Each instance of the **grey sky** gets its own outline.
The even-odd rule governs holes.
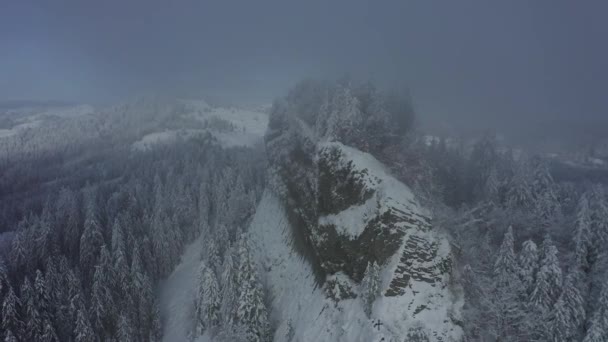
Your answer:
[[[580,117],[585,120],[608,118],[608,43],[607,1],[487,1],[388,1],[302,1],[108,0],[102,1],[70,0],[1,0],[0,5],[0,99],[51,99],[85,101],[111,101],[142,92],[159,91],[180,94],[232,95],[249,100],[266,101],[285,92],[285,87],[304,77],[335,77],[348,73],[359,78],[369,78],[383,84],[408,85],[420,115],[477,122],[508,123],[514,118],[531,118],[535,121]]]

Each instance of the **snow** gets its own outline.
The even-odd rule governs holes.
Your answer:
[[[378,194],[374,192],[374,195],[364,203],[358,206],[353,206],[337,214],[329,215],[320,217],[318,223],[321,225],[334,225],[337,231],[343,235],[347,235],[354,238],[362,234],[370,219],[374,217],[377,209],[378,199]]]
[[[345,163],[352,161],[356,170],[369,170],[362,180],[366,187],[375,190],[374,195],[363,204],[351,207],[337,214],[320,217],[319,224],[325,225],[332,224],[336,226],[337,231],[352,238],[359,236],[363,231],[368,221],[373,218],[377,212],[383,213],[387,211],[396,209],[402,212],[411,212],[415,215],[428,215],[417,203],[412,192],[407,186],[390,175],[384,165],[371,155],[337,142],[327,142],[319,144],[319,149],[332,148],[338,148],[342,155],[341,161]],[[403,221],[398,228],[404,231],[412,226]]]
[[[262,141],[268,122],[268,114],[253,110],[229,107],[214,107],[210,106],[203,100],[178,100],[183,106],[182,111],[177,118],[192,120],[208,127],[197,129],[186,127],[179,129],[165,130],[151,133],[143,137],[132,145],[133,150],[146,150],[160,143],[171,143],[176,141],[177,136],[181,134],[182,138],[187,138],[208,132],[214,136],[221,145],[225,147],[246,146],[252,146]],[[225,129],[213,126],[213,121],[222,121],[230,125],[230,129]]]
[[[194,321],[195,303],[197,283],[197,274],[200,264],[200,255],[203,238],[202,236],[187,247],[180,263],[168,278],[162,282],[159,287],[159,302],[163,327],[163,341],[170,342],[174,342],[189,341],[188,334],[194,329]]]
[[[182,129],[178,130],[167,130],[160,132],[156,132],[148,134],[144,136],[139,140],[132,144],[132,150],[139,150],[144,151],[152,148],[156,145],[173,143],[179,139],[186,139],[200,134],[204,134],[206,130],[199,130],[191,129],[189,130]]]
[[[358,300],[346,300],[338,303],[326,298],[322,288],[318,287],[310,265],[291,248],[289,225],[285,212],[278,198],[267,189],[260,203],[249,230],[252,240],[253,251],[257,257],[263,281],[270,290],[272,301],[271,323],[278,324],[274,341],[285,341],[288,330],[288,321],[293,325],[295,336],[294,341],[313,341],[318,342],[331,341],[358,342],[379,341],[380,333],[374,331],[371,321],[365,316]]]
[[[337,303],[326,297],[323,289],[316,283],[310,265],[291,248],[289,224],[284,210],[279,200],[270,190],[266,190],[249,230],[252,240],[253,251],[257,255],[263,280],[270,291],[269,295],[272,300],[272,312],[271,319],[277,326],[275,341],[285,341],[288,330],[288,322],[291,321],[295,334],[295,341],[342,341],[346,342],[391,341],[403,341],[410,328],[420,326],[427,330],[439,332],[437,336],[429,336],[431,341],[439,341],[446,336],[452,336],[456,340],[460,335],[459,328],[446,321],[454,308],[458,308],[461,303],[452,304],[454,300],[446,290],[421,282],[413,282],[411,290],[406,295],[394,297],[379,297],[374,304],[372,317],[368,318],[364,313],[361,301],[357,299],[343,300]],[[386,291],[392,279],[401,254],[401,250],[381,272],[382,281],[381,286],[382,294]],[[449,254],[449,246],[446,239],[441,241],[438,255]],[[421,305],[427,305],[430,310],[424,310],[415,316],[412,312]],[[377,326],[373,324],[379,321],[383,324]]]

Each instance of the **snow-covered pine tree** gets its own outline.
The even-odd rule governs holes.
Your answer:
[[[36,297],[35,301],[40,315],[42,332],[41,341],[59,341],[52,321],[52,304],[47,287],[44,274],[39,270],[37,270],[34,286],[34,290]]]
[[[585,272],[589,271],[590,264],[589,263],[589,250],[592,242],[591,229],[591,213],[588,194],[584,193],[581,197],[578,204],[576,218],[574,234],[573,238],[574,242],[576,261],[581,270]]]
[[[597,251],[601,251],[604,244],[608,243],[608,202],[606,198],[606,194],[604,188],[600,185],[594,185],[593,192],[594,203],[592,210],[592,217],[593,223],[592,225],[594,228],[592,233],[595,244],[595,248]]]
[[[129,319],[127,314],[123,312],[119,315],[118,322],[118,330],[117,334],[120,341],[133,341],[134,339],[134,334],[132,324],[130,320]]]
[[[196,302],[196,316],[197,320],[196,333],[198,337],[203,334],[205,330],[218,326],[220,322],[220,309],[221,301],[219,289],[215,273],[212,269],[203,262],[202,261],[199,270],[198,288]]]
[[[572,271],[566,278],[563,290],[555,305],[551,314],[551,324],[550,328],[552,341],[559,342],[566,342],[579,340],[580,329],[585,321],[586,312],[585,311],[585,303],[578,289],[577,282],[578,273]]]
[[[519,256],[520,274],[521,279],[525,290],[527,295],[529,295],[534,287],[535,279],[537,273],[540,266],[539,263],[539,255],[537,246],[532,240],[528,240],[523,243],[522,249]]]
[[[12,240],[11,250],[10,257],[10,263],[14,269],[22,269],[25,265],[27,261],[26,243],[26,231],[22,226],[15,234],[14,238]]]
[[[100,249],[104,242],[100,224],[96,215],[96,209],[91,207],[92,204],[88,207],[84,226],[84,230],[80,240],[80,268],[85,282],[89,281],[92,277],[92,272],[94,272],[95,266],[98,262]]]
[[[131,308],[134,306],[132,295],[132,281],[126,253],[125,241],[123,229],[121,223],[117,217],[114,223],[112,231],[112,245],[113,267],[113,285],[115,302],[124,303],[125,306]]]
[[[76,328],[77,316],[79,310],[82,310],[86,312],[84,297],[80,281],[73,270],[68,270],[66,278],[66,284],[68,295],[68,302],[67,315],[69,322],[70,335],[73,339],[74,335],[73,334]],[[86,316],[88,320],[88,313]]]
[[[516,341],[521,338],[522,330],[523,314],[521,298],[523,297],[524,289],[521,281],[519,277],[520,272],[514,250],[514,240],[512,227],[509,227],[505,235],[495,262],[494,269],[494,304],[496,308],[497,325],[496,326],[496,334],[499,339],[510,340]]]
[[[378,266],[376,262],[371,262],[373,263],[368,263],[363,279],[361,283],[361,298],[365,312],[368,317],[371,317],[373,303],[379,295],[380,278],[380,271]]]
[[[220,276],[221,294],[221,308],[220,313],[225,326],[224,330],[229,329],[233,322],[236,305],[237,290],[236,285],[235,252],[234,247],[230,247],[225,251],[224,260],[222,266],[222,272]]]
[[[588,327],[583,342],[603,342],[608,340],[608,283],[604,282],[604,285],[599,298],[597,307],[591,318],[588,322]]]
[[[5,342],[18,342],[17,338],[15,336],[11,330],[5,330],[4,341]]]
[[[18,334],[22,333],[23,329],[23,323],[20,317],[21,306],[21,302],[19,298],[15,293],[12,286],[8,285],[8,290],[2,304],[2,315],[0,316],[2,319],[2,323],[1,327],[3,331],[10,331],[15,333],[13,334]]]
[[[86,313],[85,309],[79,309],[77,312],[77,318],[75,324],[75,328],[73,334],[75,342],[88,342],[97,341],[97,338],[92,328]]]
[[[37,255],[40,261],[45,262],[55,251],[57,247],[54,243],[58,236],[57,232],[53,232],[52,224],[53,224],[49,206],[48,201],[47,201],[43,209],[43,211],[38,221],[37,229],[36,244],[35,242]]]
[[[42,329],[43,333],[41,337],[38,341],[45,342],[59,342],[59,339],[54,328],[50,319],[44,319],[42,323],[43,324]]]
[[[218,244],[213,236],[203,241],[204,246],[201,260],[205,260],[206,265],[210,268],[217,274],[221,271],[221,267],[220,252],[218,248]]]
[[[116,316],[114,312],[115,308],[112,295],[111,288],[114,280],[111,265],[111,257],[105,245],[103,245],[100,252],[99,263],[95,268],[91,293],[91,297],[89,311],[89,315],[92,326],[96,334],[102,338],[109,338],[114,333],[115,321]]]
[[[529,300],[531,313],[536,319],[535,333],[544,338],[549,338],[551,331],[551,327],[547,325],[552,310],[554,305],[562,291],[562,273],[557,255],[558,251],[548,233],[543,240],[541,258],[540,268],[537,274],[536,281]]]
[[[520,162],[518,166],[516,167],[515,172],[509,183],[508,190],[506,196],[506,200],[508,208],[530,208],[534,202],[533,199],[533,195],[531,191],[529,168],[525,162]]]
[[[466,324],[464,333],[467,338],[473,341],[482,341],[496,335],[488,330],[496,320],[496,311],[486,287],[482,285],[488,282],[484,279],[480,279],[485,276],[475,272],[470,265],[466,265],[463,269],[463,281],[465,293],[465,301],[463,307],[463,318],[472,324]]]
[[[557,255],[558,253],[557,249],[553,243],[551,237],[547,234],[543,241],[542,248],[541,265],[538,272],[534,288],[530,297],[531,304],[545,316],[550,311],[561,292],[562,284],[562,273]]]
[[[24,339],[35,341],[41,339],[42,334],[41,325],[42,321],[36,302],[36,293],[30,282],[28,277],[26,277],[21,287],[20,295],[23,299],[24,313],[25,311],[24,320],[25,324],[24,331]]]
[[[251,257],[248,244],[245,236],[242,236],[238,249],[239,258],[238,277],[239,289],[236,316],[236,322],[246,327],[248,340],[252,342],[259,342],[268,341],[270,330],[268,318],[268,312],[264,302],[264,294],[259,281],[254,263]]]

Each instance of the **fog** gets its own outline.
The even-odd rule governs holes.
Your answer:
[[[266,103],[285,93],[287,87],[304,78],[334,78],[347,75],[389,86],[408,87],[421,121],[434,127],[464,130],[510,128],[514,131],[576,121],[585,125],[606,121],[608,78],[608,47],[605,43],[608,26],[605,17],[608,4],[602,1],[445,1],[175,1],[68,1],[3,0],[0,6],[0,100],[59,100],[93,103],[107,103],[142,93],[157,92],[181,96],[218,97],[236,102]]]

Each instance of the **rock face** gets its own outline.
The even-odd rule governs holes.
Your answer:
[[[358,288],[368,264],[375,262],[381,267],[381,294],[374,304],[374,318],[386,321],[401,339],[409,336],[423,336],[422,340],[437,341],[460,340],[461,331],[458,325],[460,305],[456,287],[450,285],[452,258],[447,240],[432,229],[430,216],[418,203],[409,188],[391,176],[384,166],[371,155],[345,145],[338,139],[344,136],[345,130],[330,129],[335,122],[350,122],[352,127],[361,127],[360,123],[351,123],[365,117],[358,109],[358,99],[347,92],[338,92],[341,98],[327,101],[334,104],[334,110],[315,115],[308,106],[306,112],[288,100],[273,107],[265,140],[270,166],[270,187],[283,203],[291,230],[292,244],[310,263],[317,276],[317,282],[324,284],[326,296],[335,302],[357,300]],[[363,141],[365,137],[350,136],[348,141]]]

